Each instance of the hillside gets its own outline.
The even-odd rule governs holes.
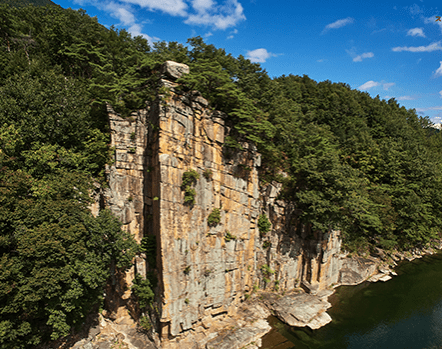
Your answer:
[[[317,237],[339,230],[344,250],[364,254],[379,248],[404,251],[429,244],[440,235],[442,228],[442,134],[435,129],[429,119],[401,106],[393,99],[386,101],[352,89],[344,83],[317,82],[302,74],[270,78],[260,65],[205,43],[201,37],[189,38],[188,46],[175,42],[157,42],[151,47],[143,37],[132,37],[126,30],[107,29],[81,10],[65,10],[57,6],[16,8],[0,5],[0,261],[0,343],[3,348],[25,348],[63,337],[80,326],[89,311],[103,306],[103,289],[115,275],[131,268],[134,256],[155,259],[158,249],[147,230],[140,230],[135,238],[120,228],[122,223],[103,207],[98,216],[91,215],[89,193],[109,185],[109,165],[121,160],[119,150],[112,147],[109,117],[109,107],[126,123],[135,122],[135,116],[160,107],[159,101],[171,103],[170,96],[199,98],[213,115],[215,110],[222,114],[224,140],[217,156],[228,167],[218,171],[233,177],[256,175],[256,186],[279,188],[270,206],[261,197],[250,212],[250,223],[257,235],[246,237],[253,245],[259,236],[268,248],[272,242],[259,233],[277,234],[270,228],[277,226],[276,202],[284,202],[291,211],[278,234],[285,234],[285,228],[302,237],[301,241],[323,241]],[[160,85],[163,63],[168,60],[189,65],[190,72],[173,81],[174,86]],[[155,277],[135,281],[134,295],[148,306],[154,298]],[[175,189],[189,204],[196,195],[191,172],[185,182],[180,172],[191,169],[180,168],[175,177],[183,180]],[[263,157],[259,166],[237,161],[237,155],[254,148]],[[270,281],[270,270],[254,267],[253,272]],[[220,232],[219,243],[233,238],[235,232]],[[136,129],[126,135],[127,141],[137,143]],[[124,159],[138,153],[136,146],[127,148]],[[158,266],[147,271],[160,276],[166,271]],[[126,196],[123,205],[137,204],[133,196]],[[191,143],[184,139],[175,149],[186,149]],[[153,135],[160,125],[146,125]],[[151,187],[160,186],[159,173]],[[142,175],[159,170],[147,167]],[[163,200],[152,194],[151,202]],[[238,272],[247,272],[245,263]],[[218,219],[215,209],[212,224]],[[180,330],[176,322],[173,334]]]
[[[5,4],[10,6],[19,8],[20,7],[24,7],[29,5],[38,6],[56,5],[55,3],[50,0],[0,0],[0,5]]]

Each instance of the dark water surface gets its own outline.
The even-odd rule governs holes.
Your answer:
[[[333,321],[322,328],[314,331],[306,328],[290,328],[272,317],[270,320],[275,329],[263,338],[263,348],[282,349],[292,348],[301,349],[338,349],[342,348],[351,349],[442,349],[442,253],[409,262],[404,262],[394,270],[399,274],[390,281],[384,282],[370,283],[366,282],[356,286],[341,286],[329,300],[333,306],[328,311]]]

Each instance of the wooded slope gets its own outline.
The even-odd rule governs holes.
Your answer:
[[[406,249],[425,244],[438,236],[442,226],[440,214],[442,206],[442,136],[427,118],[419,117],[414,110],[407,110],[392,99],[386,101],[352,89],[344,83],[316,82],[305,76],[290,75],[272,78],[258,65],[240,56],[236,58],[196,37],[188,40],[188,47],[175,42],[157,42],[151,47],[143,37],[133,37],[124,30],[106,29],[83,11],[64,10],[57,6],[13,8],[0,6],[0,345],[5,348],[23,348],[66,335],[71,328],[79,324],[92,305],[98,303],[111,266],[126,267],[137,249],[132,239],[121,231],[117,221],[106,211],[96,219],[87,212],[88,192],[94,179],[105,184],[104,165],[112,159],[104,103],[110,103],[123,117],[136,109],[145,107],[155,96],[159,64],[171,60],[188,64],[192,72],[180,80],[184,89],[199,90],[210,102],[212,107],[226,112],[232,131],[226,142],[226,156],[241,147],[241,140],[254,141],[263,156],[261,181],[277,180],[284,183],[284,198],[296,203],[298,215],[292,224],[310,224],[314,230],[342,229],[346,249],[366,251],[369,246]]]

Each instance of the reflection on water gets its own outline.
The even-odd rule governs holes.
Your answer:
[[[334,321],[315,332],[307,328],[290,328],[272,317],[271,322],[276,329],[263,339],[263,348],[282,349],[290,348],[303,349],[334,349],[338,348],[357,349],[363,348],[372,349],[442,349],[442,253],[402,264],[396,271],[400,275],[385,283],[380,282],[373,284],[367,282],[357,286],[345,286],[338,288],[337,292],[329,299],[333,306],[328,312]]]

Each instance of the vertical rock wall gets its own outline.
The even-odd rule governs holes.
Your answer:
[[[244,144],[244,151],[239,151],[227,157],[223,150],[224,137],[227,130],[224,123],[225,115],[211,109],[206,100],[196,91],[181,93],[174,80],[189,70],[187,66],[168,61],[162,68],[163,78],[160,84],[171,91],[161,96],[147,109],[133,113],[129,119],[122,119],[109,107],[112,144],[115,148],[115,163],[108,168],[109,187],[105,192],[105,204],[121,219],[124,229],[131,232],[139,243],[143,236],[155,235],[157,242],[157,258],[156,269],[159,280],[159,307],[160,334],[164,341],[201,326],[207,328],[218,318],[235,313],[246,292],[251,292],[254,287],[270,290],[291,290],[300,286],[310,293],[315,293],[339,281],[342,263],[339,233],[334,231],[323,234],[314,233],[295,222],[295,209],[293,205],[277,199],[281,186],[275,182],[260,189],[257,169],[261,163],[261,158],[252,144]],[[183,173],[194,169],[200,176],[192,186],[195,191],[195,204],[185,204],[185,192],[182,187]],[[260,212],[265,212],[273,224],[272,231],[263,236],[258,232],[257,221]],[[127,286],[131,283],[135,271],[146,276],[147,263],[138,256],[135,267],[126,276]],[[220,210],[220,224],[209,226],[208,218],[215,208]],[[128,288],[124,296],[129,298],[130,292]],[[269,273],[263,266],[267,266],[273,273]]]
[[[163,337],[175,336],[183,331],[190,330],[195,324],[210,321],[215,315],[233,312],[247,291],[251,290],[255,277],[255,246],[258,235],[256,224],[259,197],[257,171],[256,167],[260,165],[260,156],[253,147],[236,154],[229,161],[223,156],[222,147],[224,140],[224,114],[210,111],[207,101],[197,93],[181,94],[174,90],[174,84],[169,81],[163,81],[171,90],[170,95],[164,96],[150,111],[156,125],[157,130],[153,136],[151,145],[155,160],[152,178],[156,197],[153,203],[153,221],[159,247],[159,262],[161,266],[160,287],[162,291],[161,321]],[[182,183],[183,173],[193,169],[200,175],[193,187],[196,193],[195,204],[185,204]],[[220,210],[220,223],[209,227],[208,218],[215,208]],[[225,238],[229,233],[236,238]]]

